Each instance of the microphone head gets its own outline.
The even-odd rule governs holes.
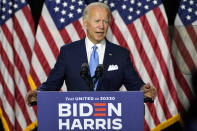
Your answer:
[[[102,76],[104,69],[103,65],[101,64],[99,64],[96,69],[95,74],[95,78],[98,78]]]
[[[83,79],[84,78],[88,76],[89,72],[89,67],[87,63],[83,63],[81,66],[80,75]]]

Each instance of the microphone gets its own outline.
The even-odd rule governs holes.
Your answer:
[[[93,85],[92,79],[89,72],[89,67],[87,63],[84,63],[81,65],[80,76],[83,80],[84,78],[84,80],[88,85],[89,86],[91,91],[93,91],[94,86]]]
[[[99,64],[96,69],[95,74],[93,78],[95,78],[94,83],[94,85],[103,74],[104,68],[102,64]]]

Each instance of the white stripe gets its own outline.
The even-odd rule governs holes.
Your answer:
[[[15,13],[16,17],[18,20],[20,27],[21,25],[21,29],[22,29],[25,36],[23,37],[26,37],[28,44],[31,49],[32,50],[33,50],[34,40],[34,35],[30,26],[27,20],[22,11],[17,11],[19,12]]]
[[[111,28],[112,28],[114,27],[109,27],[107,33],[106,38],[111,42],[115,44],[119,45],[117,40],[115,36],[113,34]]]
[[[1,74],[3,75],[3,78],[8,88],[8,89],[13,96],[14,96],[14,84],[13,79],[10,75],[7,68],[5,66],[3,62],[1,56],[0,58],[0,65],[1,69],[0,67]]]
[[[44,4],[42,12],[42,15],[43,19],[47,26],[49,31],[52,36],[54,40],[56,45],[57,45],[58,49],[60,49],[60,48],[64,43],[64,42],[56,26],[51,17],[49,11],[48,13],[48,9],[47,9],[45,4]]]
[[[46,81],[47,77],[42,66],[37,57],[35,53],[35,51],[32,57],[32,67],[35,72],[35,74],[36,74],[38,78],[41,83],[45,81]]]
[[[36,38],[41,49],[48,63],[51,68],[54,66],[56,59],[54,56],[52,51],[46,39],[48,39],[44,36],[43,32],[45,32],[41,30],[40,26],[38,26]]]
[[[0,84],[0,98],[2,102],[2,106],[3,106],[5,112],[9,118],[10,121],[13,126],[15,125],[14,111],[8,102],[6,98],[3,93],[4,93],[3,90],[4,87],[3,87],[1,83]]]
[[[80,38],[72,23],[68,25],[65,27],[65,28],[68,33],[69,37],[70,37],[71,41],[76,41],[80,39]]]
[[[21,42],[21,40],[19,40],[17,35],[15,31],[13,34],[14,43],[13,44],[17,54],[18,54],[18,56],[23,65],[23,67],[24,67],[26,72],[25,72],[27,76],[29,75],[29,71],[30,67],[26,52],[25,51]]]
[[[180,71],[181,70],[183,74],[191,74],[190,70],[186,64],[186,63],[181,54],[178,48],[177,47],[176,43],[173,39],[172,46],[172,52],[175,58],[177,65],[180,67]]]
[[[151,113],[150,113],[148,108],[146,104],[145,105],[145,119],[150,129],[152,129],[157,125],[154,124],[154,120],[152,119],[154,119],[151,115]]]
[[[165,21],[165,22],[168,26],[168,19],[166,14],[165,9],[163,4],[162,3],[159,7],[161,12],[162,12],[162,16],[164,17]],[[166,30],[167,30],[167,29],[166,28]]]
[[[8,42],[7,39],[4,34],[2,28],[0,28],[0,39],[2,46],[2,47],[6,53],[8,57],[8,58],[12,65],[13,65],[14,61],[13,52],[12,48]]]
[[[16,101],[15,108],[15,112],[16,120],[17,118],[19,125],[23,128],[21,129],[25,129],[27,126],[26,119],[25,121],[24,115],[21,110],[17,102]]]

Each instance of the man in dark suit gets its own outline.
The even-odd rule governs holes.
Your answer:
[[[68,91],[88,91],[91,89],[88,85],[80,76],[81,65],[84,63],[88,63],[90,67],[90,72],[92,77],[94,76],[95,68],[98,64],[103,64],[104,68],[103,74],[93,88],[94,91],[118,91],[123,84],[126,88],[126,89],[130,91],[143,90],[146,97],[150,97],[154,99],[156,95],[156,89],[149,84],[145,84],[138,75],[133,66],[129,56],[129,51],[119,46],[112,43],[105,39],[109,24],[110,20],[110,11],[108,5],[101,3],[97,2],[91,4],[86,7],[83,13],[83,24],[86,30],[87,37],[84,38],[84,39],[62,46],[57,61],[54,67],[51,71],[46,82],[45,82],[36,90],[43,91],[55,91],[60,90],[65,80]],[[36,91],[32,91],[27,94],[27,103],[30,104],[32,99],[36,99]]]

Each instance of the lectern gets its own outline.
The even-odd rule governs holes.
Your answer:
[[[96,92],[57,92],[49,91],[51,92],[44,91],[42,92],[38,92],[37,97],[38,119],[38,131],[82,131],[80,130],[93,131],[97,130],[100,131],[104,130],[115,131],[119,130],[122,131],[144,131],[144,101],[143,92],[139,91],[110,92],[111,91],[105,92],[100,91]]]

